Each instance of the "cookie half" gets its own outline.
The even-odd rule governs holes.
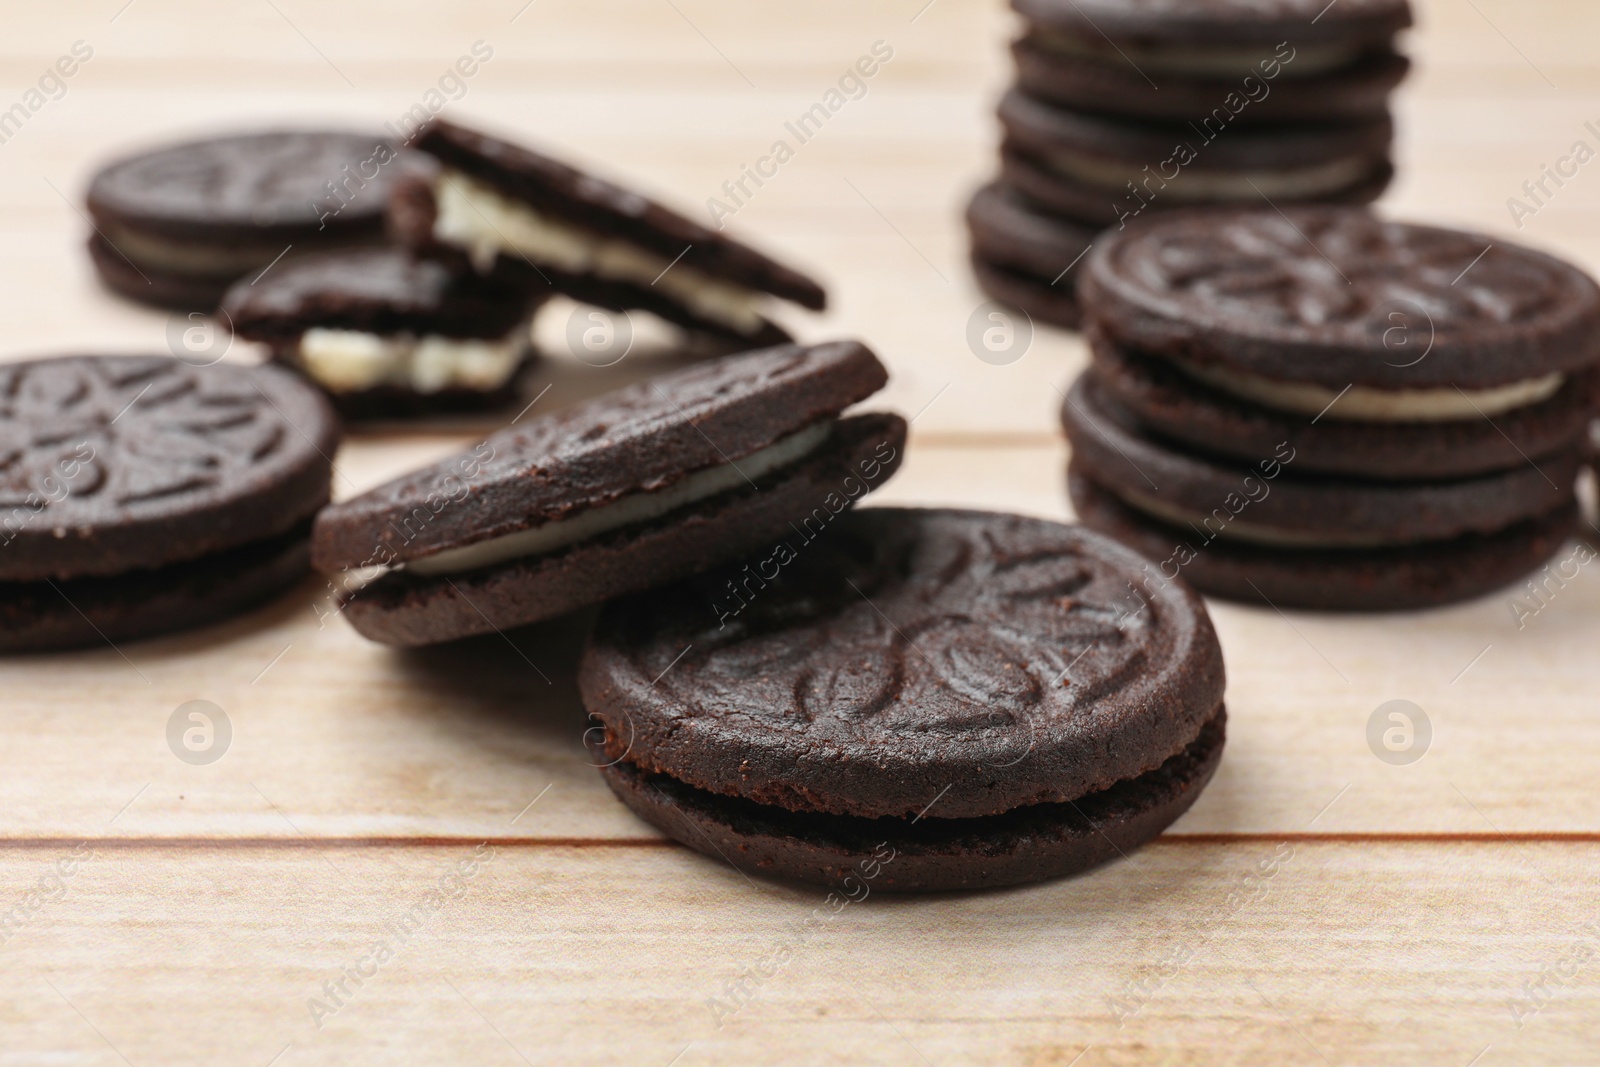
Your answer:
[[[1122,348],[1094,329],[1088,330],[1096,384],[1152,435],[1198,453],[1250,464],[1288,445],[1296,471],[1387,481],[1456,479],[1512,469],[1579,446],[1593,412],[1600,409],[1600,368],[1587,368],[1570,375],[1549,398],[1501,413],[1434,422],[1351,420],[1341,418],[1339,401],[1320,413],[1277,410],[1234,395],[1180,371],[1169,361]]]
[[[968,204],[966,220],[971,238],[973,269],[981,287],[992,297],[1025,310],[1035,319],[1074,329],[1081,319],[1076,297],[1076,272],[1093,243],[1096,230],[1044,213],[1002,182],[993,182],[979,189]]]
[[[275,359],[295,368],[326,391],[346,418],[389,417],[447,411],[491,410],[514,402],[516,374],[532,357],[528,320],[540,299],[525,287],[504,284],[393,248],[376,248],[321,253],[280,265],[262,279],[239,281],[225,297],[220,308],[237,335],[270,345]]]
[[[852,341],[806,347],[790,345],[728,358],[660,377],[501,431],[472,450],[323,510],[313,536],[314,565],[354,585],[371,568],[385,573],[349,593],[344,612],[360,633],[387,644],[420,645],[530,623],[688,574],[768,543],[787,531],[824,526],[896,470],[904,449],[905,422],[895,415],[839,416],[844,409],[878,391],[888,376],[872,352]]]
[[[1134,219],[1198,205],[1325,202],[1364,203],[1379,196],[1394,173],[1388,158],[1393,126],[1386,116],[1346,123],[1262,128],[1211,127],[1204,124],[1143,122],[1067,110],[1046,103],[1013,89],[1002,98],[998,111],[1003,130],[1002,177],[1024,195],[1060,215],[1096,227],[1129,225]]]
[[[149,151],[115,161],[98,171],[89,185],[86,204],[94,226],[88,250],[105,285],[137,301],[186,310],[212,310],[235,279],[254,275],[286,254],[382,240],[387,199],[398,175],[409,165],[405,153],[376,136],[327,130],[279,130],[194,140]]]
[[[533,287],[562,292],[580,301],[618,310],[643,309],[696,332],[725,338],[751,347],[789,339],[763,312],[765,295],[819,310],[825,306],[825,293],[819,283],[733,239],[628,190],[520,145],[437,119],[421,132],[413,144],[440,164],[433,172],[404,181],[391,203],[391,232],[410,248],[466,258],[480,271],[503,270]]]
[[[1137,509],[1178,526],[1192,525],[1198,537],[1284,548],[1327,549],[1371,548],[1444,541],[1466,535],[1491,533],[1552,512],[1572,500],[1581,458],[1576,446],[1543,460],[1473,478],[1418,482],[1388,482],[1302,475],[1296,469],[1298,455],[1291,444],[1280,443],[1253,463],[1230,463],[1179,450],[1144,433],[1130,414],[1107,395],[1092,372],[1079,378],[1068,394],[1062,417],[1076,466],[1084,475]]]
[[[611,786],[636,812],[688,846],[722,856],[743,870],[835,885],[851,877],[891,890],[975,888],[1071,874],[1152,837],[1191,804],[1217,764],[1223,736],[1221,652],[1202,604],[1181,582],[1147,590],[1137,556],[1081,527],[983,512],[872,508],[849,513],[814,540],[793,534],[758,558],[611,604],[602,612],[579,670],[585,706],[604,728],[590,736]]]
[[[142,636],[207,623],[269,597],[306,570],[309,519],[326,501],[340,426],[324,398],[296,376],[276,367],[189,366],[167,357],[72,356],[0,365],[0,438],[9,457],[0,486],[0,587],[6,607],[0,614],[0,649],[55,648]]]
[[[1424,609],[1470,600],[1509,586],[1550,560],[1579,529],[1577,503],[1569,501],[1546,514],[1487,535],[1470,535],[1447,542],[1358,550],[1279,550],[1266,546],[1209,540],[1188,527],[1169,524],[1133,508],[1076,469],[1068,469],[1069,493],[1078,519],[1150,558],[1152,570],[1164,576],[1179,577],[1210,595],[1255,604],[1330,611],[1383,611]]]
[[[1265,405],[1313,414],[1336,401],[1339,418],[1375,421],[1436,421],[1494,415],[1555,396],[1566,375],[1600,362],[1600,289],[1584,271],[1559,259],[1506,241],[1470,232],[1386,221],[1365,210],[1327,206],[1199,210],[1144,217],[1099,241],[1083,267],[1079,293],[1100,332],[1123,347],[1166,359],[1213,385]]]
[[[1178,71],[1147,68],[1103,47],[1104,41],[1035,29],[1011,44],[1018,85],[1029,96],[1064,108],[1146,121],[1210,121],[1214,127],[1336,122],[1380,118],[1388,113],[1388,97],[1409,72],[1409,61],[1386,44],[1343,50],[1328,58],[1287,41],[1233,46],[1222,63],[1178,64]],[[1334,60],[1332,68],[1317,59]],[[1119,41],[1123,49],[1138,45]]]

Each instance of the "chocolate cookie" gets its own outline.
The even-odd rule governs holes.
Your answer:
[[[1384,45],[1354,51],[1335,67],[1295,66],[1301,59],[1317,55],[1287,41],[1233,46],[1227,53],[1237,57],[1238,69],[1225,72],[1202,64],[1197,70],[1174,72],[1134,62],[1113,51],[1105,56],[1096,39],[1065,38],[1036,28],[1012,44],[1018,86],[1029,96],[1058,106],[1086,112],[1141,120],[1209,122],[1215,128],[1334,122],[1380,118],[1388,113],[1388,97],[1409,71],[1409,61]],[[1125,49],[1138,46],[1126,41],[1118,44]]]
[[[1506,411],[1554,396],[1564,375],[1600,360],[1600,289],[1585,273],[1568,263],[1496,237],[1382,220],[1360,209],[1315,206],[1283,209],[1190,211],[1143,218],[1099,241],[1083,267],[1079,290],[1099,329],[1117,345],[1181,364],[1253,400],[1312,414],[1350,386],[1334,410],[1348,420],[1365,408],[1371,421],[1441,421]]]
[[[191,367],[166,357],[69,356],[0,366],[0,587],[6,607],[0,614],[0,649],[54,648],[136,637],[205,623],[264,599],[305,569],[308,520],[326,502],[339,424],[325,400],[291,373],[272,367]]]
[[[94,227],[88,250],[104,283],[124,296],[160,306],[210,311],[235,279],[255,275],[286,253],[381,240],[387,201],[396,176],[408,166],[402,153],[378,137],[345,132],[300,130],[233,135],[181,143],[118,160],[101,169],[91,181],[86,202]]]
[[[1310,201],[1361,203],[1377,198],[1393,175],[1388,156],[1393,127],[1386,116],[1335,125],[1214,129],[1204,124],[1142,122],[1065,110],[1012,90],[1003,97],[998,111],[1003,129],[1002,177],[1024,195],[1060,215],[1093,226],[1127,225],[1139,217],[1202,204],[1291,204]]]
[[[1284,443],[1293,454],[1295,471],[1389,481],[1453,479],[1506,470],[1574,449],[1583,439],[1591,414],[1600,408],[1600,369],[1589,367],[1573,374],[1547,399],[1494,416],[1431,422],[1388,422],[1341,420],[1337,402],[1321,417],[1260,406],[1191,377],[1167,361],[1122,348],[1092,328],[1089,335],[1096,384],[1135,418],[1143,431],[1189,450],[1248,464],[1271,455]]]
[[[530,286],[562,292],[581,301],[619,310],[640,308],[691,330],[753,345],[788,339],[762,312],[763,293],[821,310],[826,301],[820,284],[715,230],[693,221],[635,193],[519,145],[437,119],[416,138],[415,145],[440,163],[434,172],[404,181],[392,201],[390,225],[395,237],[411,248],[468,259],[481,271],[502,270],[521,277]]]
[[[445,411],[490,410],[516,401],[515,376],[532,356],[528,321],[539,298],[525,287],[506,285],[389,247],[320,253],[278,267],[261,280],[236,282],[220,306],[237,335],[271,345],[275,358],[296,368],[327,391],[346,418],[388,417]]]
[[[1033,24],[1098,44],[1099,50],[1116,54],[1107,42],[1133,41],[1155,47],[1212,49],[1217,46],[1265,44],[1292,34],[1297,42],[1369,45],[1386,42],[1413,22],[1408,0],[1346,0],[1332,5],[1323,0],[1012,0],[1012,7]],[[1215,51],[1209,56],[1168,55],[1171,64],[1215,67],[1220,61]],[[1180,69],[1170,64],[1164,70]]]
[[[921,890],[994,886],[1073,873],[1152,837],[1193,802],[1221,756],[1224,672],[1216,637],[1199,599],[1179,582],[1147,595],[1140,585],[1143,560],[1080,527],[983,512],[876,508],[850,513],[814,541],[792,534],[763,561],[729,567],[611,604],[602,612],[579,670],[584,705],[604,728],[590,737],[612,787],[636,812],[691,847],[719,851],[738,868],[837,885],[881,845],[891,853],[874,888]]]
[[[1294,608],[1345,611],[1417,610],[1473,599],[1512,584],[1551,558],[1578,529],[1578,505],[1570,500],[1544,515],[1487,535],[1470,535],[1445,542],[1359,550],[1288,550],[1208,539],[1191,528],[1166,523],[1131,507],[1074,468],[1068,475],[1070,497],[1081,521],[1127,545],[1153,561],[1151,567],[1167,578],[1179,577],[1210,594],[1244,602]]]
[[[1042,213],[1002,182],[993,182],[979,189],[968,204],[966,219],[972,241],[972,266],[982,288],[992,297],[1026,310],[1032,318],[1075,329],[1080,319],[1075,293],[1077,268],[1092,245],[1096,230]]]
[[[384,575],[350,592],[344,611],[358,631],[376,641],[416,646],[533,622],[685,575],[768,544],[791,530],[819,529],[894,472],[904,449],[905,423],[896,415],[862,415],[841,419],[840,412],[882,388],[888,375],[869,349],[850,341],[807,347],[789,345],[724,359],[625,388],[574,408],[537,417],[493,435],[472,451],[401,478],[320,513],[313,537],[314,564],[329,575],[388,567]]]
[[[1200,536],[1288,548],[1368,548],[1443,541],[1470,534],[1487,534],[1551,513],[1572,499],[1581,457],[1575,442],[1565,452],[1479,477],[1407,483],[1300,475],[1294,446],[1280,442],[1253,464],[1225,462],[1179,451],[1141,432],[1132,416],[1106,394],[1093,373],[1079,378],[1068,394],[1062,414],[1075,465],[1082,475],[1144,512],[1178,525],[1192,524]]]

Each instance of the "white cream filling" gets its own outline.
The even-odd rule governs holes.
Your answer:
[[[1363,156],[1351,156],[1309,166],[1250,170],[1209,171],[1184,168],[1171,178],[1161,178],[1153,166],[1149,171],[1118,161],[1058,151],[1046,154],[1051,167],[1064,175],[1106,190],[1127,194],[1128,182],[1143,191],[1148,177],[1150,195],[1182,202],[1214,202],[1220,200],[1258,200],[1264,195],[1270,198],[1308,198],[1340,191],[1366,178],[1373,170],[1373,160]]]
[[[311,328],[300,337],[298,359],[308,375],[333,393],[354,392],[385,385],[402,386],[427,395],[450,387],[489,392],[502,386],[514,374],[526,351],[528,330],[521,326],[500,340],[450,338],[436,335],[380,335],[353,330]]]
[[[815,451],[828,437],[835,423],[829,419],[798,431],[738,460],[697,471],[659,491],[636,493],[577,515],[407,562],[406,570],[423,575],[455,574],[524,557],[547,553],[629,525],[651,521],[687,505],[744,486]]]
[[[200,238],[191,243],[162,238],[113,224],[102,224],[98,229],[113,248],[133,262],[157,269],[202,276],[235,277],[254,268],[263,267],[284,249],[238,243],[222,245],[204,243]]]
[[[442,242],[465,247],[480,271],[487,271],[498,254],[526,257],[531,262],[574,273],[587,273],[659,290],[701,316],[746,334],[758,332],[765,323],[760,311],[762,296],[757,291],[717,279],[624,240],[603,236],[547,216],[460,171],[442,170],[434,185],[437,213],[432,234]]]
[[[1114,493],[1132,507],[1170,525],[1195,528],[1208,542],[1211,538],[1285,548],[1362,548],[1377,547],[1397,543],[1380,535],[1360,536],[1351,535],[1329,536],[1308,532],[1292,531],[1265,526],[1240,519],[1223,507],[1219,507],[1216,514],[1205,514],[1177,506],[1132,489],[1116,488]],[[1227,516],[1225,524],[1220,516]]]
[[[1326,412],[1335,419],[1374,422],[1445,422],[1491,416],[1545,401],[1560,390],[1566,378],[1560,372],[1486,389],[1466,390],[1451,388],[1386,390],[1354,385],[1342,392],[1311,383],[1276,381],[1231,370],[1173,360],[1186,375],[1228,393],[1280,411],[1313,416]]]
[[[1092,39],[1068,33],[1042,28],[1035,31],[1036,40],[1052,51],[1069,57],[1094,59],[1104,62],[1131,62],[1147,72],[1202,77],[1231,78],[1265,74],[1262,63],[1279,63],[1278,73],[1287,77],[1305,77],[1328,72],[1352,63],[1361,55],[1364,47],[1361,43],[1328,42],[1295,46],[1287,63],[1277,53],[1277,47],[1267,45],[1243,46],[1176,44],[1135,44],[1124,40],[1114,45],[1103,39]]]

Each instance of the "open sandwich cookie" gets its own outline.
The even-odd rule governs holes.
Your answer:
[[[798,528],[825,523],[894,473],[904,452],[905,422],[894,414],[839,415],[884,386],[888,374],[869,349],[853,341],[808,346],[786,345],[711,362],[625,388],[575,407],[539,416],[496,433],[472,450],[327,508],[318,516],[313,539],[314,564],[347,585],[344,612],[358,632],[376,641],[403,646],[424,645],[530,623],[678,578],[765,546]]]
[[[376,418],[501,408],[518,400],[517,374],[533,356],[529,320],[540,298],[526,287],[505,284],[391,247],[321,253],[280,265],[262,279],[237,282],[221,303],[222,314],[238,336],[268,344],[275,359],[297,369],[327,392],[346,418]]]
[[[818,311],[825,306],[825,292],[817,282],[737,241],[642,196],[521,145],[436,119],[414,140],[414,147],[436,159],[438,167],[402,180],[391,201],[390,228],[397,239],[414,250],[468,260],[482,273],[501,271],[542,293],[559,292],[585,303],[621,311],[639,308],[700,335],[745,349],[789,340],[788,335],[763,314],[766,297],[778,297]]]

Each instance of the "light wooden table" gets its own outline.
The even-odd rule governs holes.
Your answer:
[[[20,907],[0,936],[0,1065],[680,1063],[925,1064],[1301,1063],[1557,1064],[1592,1060],[1600,1026],[1600,713],[1600,578],[1590,566],[1521,630],[1504,594],[1445,611],[1374,618],[1322,617],[1213,605],[1230,671],[1230,744],[1221,772],[1194,810],[1154,845],[1085,877],[1019,890],[926,900],[872,897],[801,939],[818,891],[756,881],[664,841],[613,801],[585,760],[571,672],[575,635],[548,627],[406,658],[361,641],[341,621],[317,628],[314,583],[214,632],[0,663],[0,909]],[[826,0],[804,4],[693,0],[515,0],[325,4],[304,0],[90,0],[7,11],[0,51],[4,108],[78,39],[94,57],[0,149],[0,345],[13,356],[72,350],[164,351],[167,318],[104,296],[90,278],[76,203],[97,159],[156,137],[283,118],[366,121],[398,117],[477,39],[495,52],[450,112],[554,145],[696,210],[877,41],[893,46],[893,60],[731,220],[735,230],[827,278],[834,310],[796,324],[807,337],[858,334],[879,349],[895,376],[881,403],[918,416],[905,470],[876,500],[994,507],[1066,518],[1056,395],[1085,360],[1076,338],[1041,329],[1024,359],[1005,367],[979,362],[963,338],[979,296],[964,265],[963,196],[990,171],[1009,20],[998,4],[944,0]],[[1425,0],[1410,47],[1418,66],[1399,103],[1401,179],[1384,203],[1390,213],[1514,233],[1505,201],[1600,119],[1600,9],[1586,0]],[[1519,235],[1600,268],[1600,163],[1590,164]],[[470,439],[464,431],[357,437],[340,452],[338,492],[348,494]],[[1394,767],[1368,750],[1368,716],[1389,699],[1414,700],[1433,722],[1432,746],[1418,763]],[[234,737],[219,762],[189,766],[167,748],[168,716],[192,698],[224,708]],[[618,381],[568,361],[547,366],[553,407]],[[443,880],[486,842],[486,859],[459,883]],[[374,970],[370,946],[386,938],[393,954]]]

